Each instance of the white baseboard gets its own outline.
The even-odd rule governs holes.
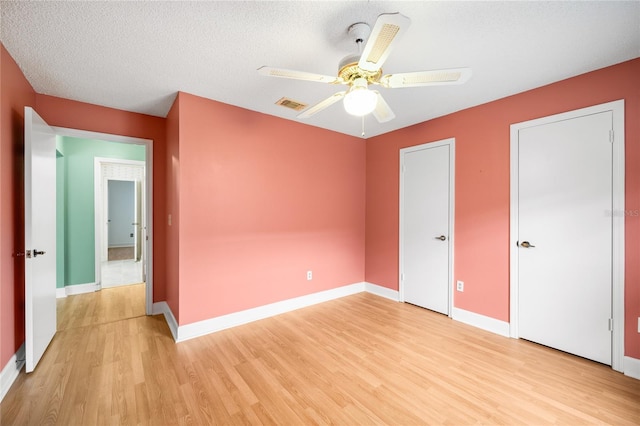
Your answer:
[[[1,402],[18,376],[25,362],[24,360],[25,356],[25,347],[23,343],[15,354],[10,359],[8,363],[4,367],[0,373],[0,402]]]
[[[153,303],[152,310],[152,315],[156,315],[163,314],[171,332],[174,339],[174,341],[178,341],[178,329],[179,327],[176,319],[167,303],[163,301],[164,302],[159,302]]]
[[[386,287],[381,286],[371,283],[365,282],[365,291],[376,295],[382,297],[398,302],[399,300],[399,293],[397,290],[393,290]]]
[[[65,289],[67,296],[87,293],[94,292],[100,290],[100,286],[95,283],[88,283],[84,284],[71,285],[65,286]]]
[[[365,290],[365,283],[363,282],[311,294],[266,305],[209,319],[177,327],[177,334],[176,343],[233,327],[295,310],[331,300],[362,292]]]
[[[101,289],[100,285],[95,283],[84,283],[86,284],[69,285],[62,288],[56,288],[56,298],[62,298],[66,297],[70,295],[74,295],[88,293],[97,291]]]
[[[510,337],[510,327],[509,323],[469,311],[453,307],[452,319],[490,332],[501,335],[505,337]]]
[[[632,358],[625,355],[623,363],[623,370],[625,375],[636,379],[640,380],[640,359]]]

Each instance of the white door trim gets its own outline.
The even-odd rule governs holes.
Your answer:
[[[624,104],[624,99],[524,122],[512,124],[510,128],[510,268],[510,337],[519,338],[518,325],[518,250],[516,244],[518,240],[518,179],[519,175],[518,162],[519,155],[518,148],[518,133],[522,129],[609,111],[613,112],[613,162],[612,166],[613,206],[612,215],[613,221],[612,238],[612,313],[614,326],[612,336],[612,369],[623,372],[624,358],[624,280],[625,254],[624,250],[625,238],[624,220],[625,192]]]
[[[141,145],[145,145],[145,150],[146,156],[145,161],[146,165],[145,174],[145,203],[147,207],[145,211],[145,220],[147,227],[146,271],[144,273],[146,276],[145,310],[147,315],[152,315],[153,307],[153,197],[153,140],[140,138],[74,129],[58,127],[53,127],[57,135],[79,138],[101,140],[106,141]],[[98,235],[100,232],[98,227],[96,227],[96,253],[98,257],[100,249]],[[127,160],[118,160],[115,162],[122,163],[127,162]],[[95,268],[99,268],[98,261]],[[96,269],[96,274],[100,271]],[[98,217],[98,213],[94,216]]]
[[[399,294],[399,302],[405,302],[403,273],[404,255],[403,251],[404,235],[404,222],[403,218],[404,208],[404,175],[403,171],[404,167],[404,154],[430,148],[442,146],[448,146],[450,150],[449,163],[449,227],[448,232],[449,238],[448,293],[448,316],[452,318],[453,308],[453,293],[454,241],[455,183],[455,137],[400,149],[399,154],[400,166],[399,170],[400,178],[399,211],[399,266],[398,270]]]
[[[120,159],[116,158],[94,157],[94,217],[95,223],[94,227],[95,235],[95,280],[100,289],[102,288],[102,271],[101,265],[108,255],[108,232],[107,221],[105,220],[108,209],[108,195],[107,185],[109,180],[120,180],[129,181],[134,183],[134,192],[137,180],[120,176],[109,178],[105,177],[104,165],[121,165],[142,168],[143,178],[146,174],[144,161]],[[146,226],[146,217],[142,221]]]

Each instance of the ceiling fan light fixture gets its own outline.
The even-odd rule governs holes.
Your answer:
[[[363,116],[369,114],[376,108],[377,100],[377,95],[372,91],[368,90],[368,83],[366,79],[362,78],[356,78],[353,82],[350,88],[346,94],[343,102],[346,112],[355,116]]]

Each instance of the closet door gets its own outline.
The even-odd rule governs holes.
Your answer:
[[[612,144],[610,137],[612,126],[612,111],[607,111],[520,129],[518,136],[518,224],[518,328],[520,337],[609,365],[612,357],[612,337],[610,329],[612,310]]]
[[[454,146],[454,140],[450,139],[401,150],[401,188],[400,273],[401,300],[444,314],[450,314],[452,248],[451,244],[452,228],[452,201],[453,178],[452,169]]]

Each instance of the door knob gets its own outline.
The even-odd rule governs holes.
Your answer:
[[[534,248],[535,246],[531,244],[527,241],[524,241],[518,245],[525,248]]]
[[[443,235],[442,235],[438,237],[436,237],[434,238],[442,241],[445,241],[446,239],[447,238]]]
[[[33,256],[34,258],[38,256],[39,255],[43,255],[47,252],[43,251],[33,250]]]

